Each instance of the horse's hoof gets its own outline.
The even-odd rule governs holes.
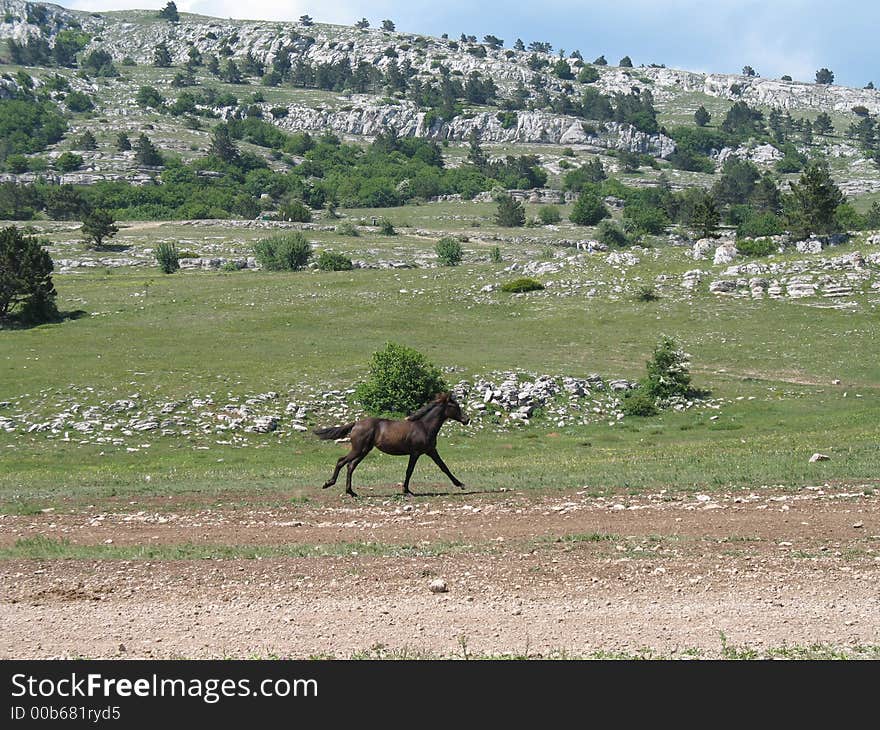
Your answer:
[[[327,482],[323,484],[322,489],[326,489],[334,485],[333,484],[332,482]]]
[[[346,494],[347,494],[352,497],[357,498],[360,496],[352,490],[347,490]]]
[[[455,485],[460,489],[465,489],[465,485],[464,484],[459,482]]]

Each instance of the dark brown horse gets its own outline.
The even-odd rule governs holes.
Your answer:
[[[460,406],[451,393],[443,393],[402,421],[370,417],[339,427],[316,429],[313,433],[323,440],[338,439],[350,434],[350,451],[338,460],[331,478],[323,484],[324,489],[334,485],[343,466],[347,466],[346,493],[357,496],[352,489],[352,473],[373,447],[392,455],[410,455],[403,487],[403,493],[410,496],[409,482],[417,461],[422,454],[427,454],[450,479],[455,486],[464,486],[450,471],[439,455],[436,448],[437,435],[444,422],[448,419],[456,420],[467,426],[470,419],[463,414]]]

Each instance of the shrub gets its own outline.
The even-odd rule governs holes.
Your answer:
[[[387,218],[382,218],[379,222],[379,234],[387,236],[392,236],[396,235],[396,231],[391,221]]]
[[[689,368],[689,355],[677,347],[675,340],[664,336],[655,348],[651,359],[647,363],[647,375],[641,386],[645,393],[655,401],[677,396],[685,397],[691,392]]]
[[[300,270],[306,266],[312,254],[311,246],[302,233],[297,231],[270,237],[257,242],[253,247],[254,254],[262,267],[272,271],[289,271]]]
[[[648,417],[657,415],[659,411],[653,398],[641,388],[638,388],[627,392],[622,401],[621,409],[624,414],[630,416]]]
[[[326,251],[322,251],[319,256],[317,262],[318,268],[323,271],[347,271],[353,269],[353,263],[351,259],[339,253]]]
[[[158,264],[161,271],[166,274],[171,274],[180,269],[179,260],[179,255],[177,250],[175,244],[167,242],[160,242],[156,248],[155,255]]]
[[[769,212],[758,213],[750,212],[740,222],[737,228],[737,236],[744,238],[754,238],[777,235],[783,233],[784,229],[783,221],[775,213]]]
[[[51,277],[53,261],[38,239],[24,235],[17,227],[12,226],[0,230],[0,320],[7,318],[15,308],[20,307],[19,316],[25,323],[34,324],[57,319],[58,313],[55,303],[56,294]]]
[[[630,240],[626,233],[616,224],[610,221],[606,220],[600,224],[598,231],[598,241],[611,248],[621,248],[630,245]]]
[[[570,216],[570,220],[578,225],[593,226],[598,224],[601,220],[610,216],[608,209],[596,193],[589,191],[584,191],[580,195],[574,205]]]
[[[278,216],[280,220],[295,222],[310,222],[312,219],[312,211],[304,204],[298,200],[294,200],[284,203],[279,207]]]
[[[509,195],[502,195],[497,198],[498,208],[496,214],[496,224],[503,227],[516,227],[523,226],[525,222],[525,212],[523,204]]]
[[[544,285],[535,279],[527,277],[517,278],[503,284],[501,290],[507,293],[525,293],[544,289]]]
[[[738,240],[736,246],[738,251],[744,256],[757,257],[764,257],[776,252],[778,249],[778,245],[768,238],[750,239],[750,238]]]
[[[359,232],[354,223],[348,220],[345,220],[338,224],[335,230],[337,234],[344,236],[356,237],[359,236]]]
[[[459,264],[463,257],[463,250],[459,241],[451,237],[444,237],[437,243],[435,248],[439,261],[446,266],[455,266]]]
[[[501,263],[503,260],[500,248],[499,246],[494,246],[490,253],[490,261],[493,263]]]
[[[65,103],[70,111],[77,113],[87,112],[93,109],[94,105],[90,97],[85,93],[77,91],[72,91],[65,97]]]
[[[561,215],[559,210],[556,206],[549,205],[540,207],[538,212],[538,216],[543,225],[559,223],[561,220]]]
[[[403,345],[388,342],[383,349],[374,353],[371,359],[368,379],[357,386],[354,397],[371,415],[411,413],[438,393],[448,389],[440,371],[419,352]]]
[[[63,172],[71,172],[80,168],[83,164],[83,158],[79,155],[69,152],[64,152],[55,160],[55,166],[58,171]]]
[[[660,296],[652,286],[646,285],[640,287],[636,293],[635,297],[636,301],[648,303],[656,301],[660,299]]]

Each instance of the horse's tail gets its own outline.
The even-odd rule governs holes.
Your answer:
[[[344,426],[336,427],[328,427],[314,430],[313,433],[321,439],[324,440],[338,439],[347,436],[351,431],[355,425],[355,421]]]

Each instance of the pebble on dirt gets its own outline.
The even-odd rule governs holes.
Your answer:
[[[448,591],[448,587],[446,581],[439,578],[432,581],[429,585],[429,590],[433,593],[444,593]]]

